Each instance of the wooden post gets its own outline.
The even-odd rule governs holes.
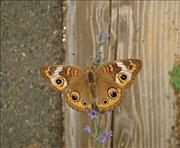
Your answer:
[[[114,137],[106,143],[105,147],[122,148],[163,148],[168,147],[168,139],[170,139],[171,127],[174,123],[173,103],[174,97],[173,92],[169,83],[169,78],[168,73],[172,67],[174,62],[174,54],[180,54],[180,16],[180,1],[67,1],[67,13],[66,20],[67,28],[66,33],[67,35],[66,64],[78,65],[85,68],[91,63],[90,56],[94,55],[96,45],[95,40],[96,36],[99,31],[106,31],[110,30],[109,59],[111,60],[123,58],[138,58],[142,60],[143,66],[140,73],[132,86],[126,90],[125,98],[119,107],[114,112],[113,116],[109,115],[102,118],[102,126],[108,129],[112,128]],[[83,126],[89,122],[87,115],[73,110],[66,106],[65,117],[65,147],[70,148],[86,148],[94,147],[94,143],[88,135],[83,130]]]
[[[109,23],[110,19],[109,18],[109,2],[104,1],[100,2],[92,1],[67,1],[67,17],[66,21],[67,27],[67,42],[66,59],[66,63],[69,64],[76,65],[80,66],[84,68],[91,64],[91,58],[95,52],[96,44],[96,37],[99,31],[108,31]],[[93,147],[93,142],[89,136],[83,131],[83,126],[89,123],[88,116],[84,113],[80,113],[71,109],[67,107],[65,118],[65,146],[68,148],[78,148],[82,147],[85,148],[89,147]]]

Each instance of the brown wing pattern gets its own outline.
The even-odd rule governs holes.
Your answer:
[[[41,75],[47,79],[50,83],[53,88],[58,91],[62,91],[66,87],[78,82],[85,77],[86,73],[86,71],[80,68],[72,66],[55,65],[51,65],[49,66],[45,66],[41,68]]]
[[[97,68],[95,72],[97,76],[105,77],[103,78],[106,79],[110,81],[118,83],[120,87],[125,88],[127,88],[132,82],[135,78],[138,72],[140,71],[141,67],[141,61],[137,59],[127,59],[123,60],[120,60],[112,62],[110,62],[101,66]]]
[[[95,81],[96,92],[92,92],[91,88],[92,88],[88,82],[86,77],[88,70],[84,70],[80,68],[72,66],[55,65],[47,66],[41,68],[41,75],[48,80],[55,90],[62,92],[65,99],[68,105],[73,108],[80,111],[91,110],[94,103],[96,103],[98,110],[102,112],[114,109],[121,101],[123,97],[123,93],[124,89],[128,87],[132,82],[141,68],[141,61],[136,59],[128,59],[126,60],[121,60],[110,62],[99,67],[95,69],[95,73],[94,74],[96,78]],[[97,93],[97,98],[93,98],[92,95],[93,93]]]
[[[121,101],[123,97],[123,95],[124,89],[128,87],[132,83],[140,69],[141,69],[141,61],[136,59],[128,59],[126,60],[122,60],[111,62],[110,62],[99,67],[95,70],[95,72],[97,79],[96,83],[96,87],[98,94],[97,100],[96,101],[96,105],[99,111],[104,111],[113,110]]]
[[[63,93],[63,97],[64,97],[68,105],[74,109],[81,111],[90,110],[92,109],[92,103],[93,99],[90,93],[90,90],[88,84],[86,80],[86,71],[77,67],[71,66],[56,65],[52,65],[50,66],[46,66],[41,69],[41,75],[47,79],[53,87],[56,90]]]
[[[82,111],[89,110],[89,112],[92,108],[92,106],[94,99],[91,95],[90,91],[89,86],[86,79],[84,77],[83,79],[72,85],[68,86],[68,87],[63,94],[64,97],[68,105],[73,108],[77,110]]]
[[[98,77],[96,83],[97,89],[96,87],[97,91],[97,96],[96,105],[98,109],[98,111],[102,112],[107,111],[113,110],[121,101],[123,97],[123,89],[119,87],[120,86],[116,83],[112,81],[107,80],[102,77]]]

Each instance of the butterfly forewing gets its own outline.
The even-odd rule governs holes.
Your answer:
[[[51,65],[49,66],[45,66],[41,68],[41,75],[47,79],[53,87],[54,88],[58,91],[62,91],[65,88],[75,83],[77,83],[86,76],[86,71],[80,68],[72,66],[55,65]]]
[[[96,75],[99,76],[104,77],[104,79],[114,82],[118,83],[119,85],[119,87],[126,88],[131,84],[134,79],[141,68],[141,61],[137,59],[127,59],[125,60],[121,60],[110,62],[99,67],[95,70]]]

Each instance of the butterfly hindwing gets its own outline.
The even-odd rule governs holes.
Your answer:
[[[123,89],[116,83],[112,81],[110,81],[106,79],[103,78],[105,77],[99,77],[101,76],[97,77],[96,86],[97,92],[97,96],[96,105],[98,109],[98,111],[102,112],[107,111],[113,110],[121,101],[123,97]]]
[[[94,99],[91,94],[90,91],[89,86],[86,79],[84,78],[79,81],[79,82],[69,86],[68,87],[63,94],[64,97],[68,105],[73,108],[80,111],[84,111],[89,110],[89,112],[92,108],[92,106]]]

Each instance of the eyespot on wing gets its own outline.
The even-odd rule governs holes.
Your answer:
[[[42,76],[46,79],[47,79],[50,84],[54,89],[54,90],[58,91],[62,91],[67,85],[67,82],[65,78],[59,74],[63,69],[63,66],[61,65],[48,65],[50,66],[45,66],[40,69],[41,76]]]

